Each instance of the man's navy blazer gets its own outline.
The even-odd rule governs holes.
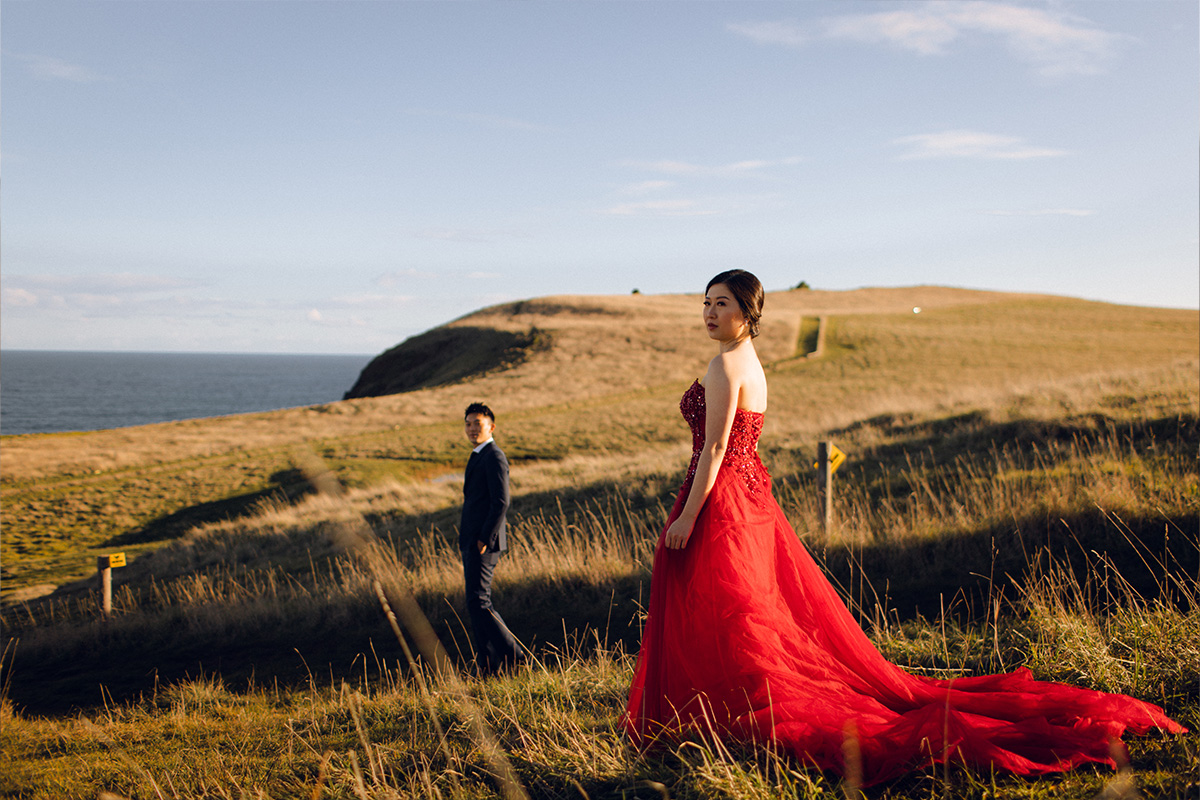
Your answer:
[[[494,442],[488,442],[479,453],[473,453],[468,463],[464,477],[464,498],[460,527],[459,549],[478,548],[478,542],[487,543],[489,552],[500,552],[506,550],[506,512],[510,502],[509,481],[509,467],[505,454]]]

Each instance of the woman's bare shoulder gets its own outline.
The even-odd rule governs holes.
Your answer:
[[[730,351],[717,354],[709,363],[709,372],[717,371],[733,380],[745,379],[762,373],[761,364],[753,352],[744,353],[736,351]]]
[[[710,377],[731,390],[737,398],[737,406],[749,410],[760,412],[765,411],[767,400],[767,390],[765,373],[753,351],[747,353],[727,352],[721,353],[712,359],[706,379],[706,384]]]
[[[710,360],[704,379],[702,382],[705,386],[713,379],[721,380],[728,383],[737,376],[738,372],[736,361],[730,358],[728,353],[719,353]]]

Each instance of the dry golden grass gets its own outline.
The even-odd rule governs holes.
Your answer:
[[[478,397],[493,398],[506,414],[687,381],[701,374],[713,351],[700,326],[700,295],[550,297],[492,307],[453,321],[448,326],[478,326],[525,332],[534,327],[550,332],[554,346],[512,370],[484,376],[470,382],[386,397],[354,400],[311,407],[76,434],[4,436],[3,483],[18,484],[60,476],[77,476],[271,448],[284,448],[306,441],[344,438],[401,427],[406,429],[457,421],[459,409]],[[969,309],[984,305],[1045,301],[1035,296],[928,287],[906,289],[865,289],[847,292],[797,291],[768,294],[759,349],[766,362],[793,355],[801,315],[901,315],[920,305],[926,312],[946,308]],[[1171,333],[1189,313],[1099,306],[1118,315],[1140,313],[1163,322]],[[1172,334],[1164,345],[1176,344]]]
[[[700,296],[551,297],[487,308],[448,325],[545,332],[551,342],[516,367],[463,382],[396,395],[279,411],[87,433],[4,437],[0,460],[0,497],[5,511],[3,598],[28,597],[89,574],[95,555],[118,547],[136,555],[200,523],[243,514],[255,504],[295,492],[295,451],[315,450],[352,487],[399,482],[430,511],[453,502],[449,491],[422,482],[458,472],[465,455],[457,416],[469,401],[486,398],[501,413],[499,437],[513,459],[519,491],[534,494],[587,483],[594,474],[631,475],[649,461],[672,463],[688,440],[673,405],[684,387],[702,372],[714,349],[699,325]],[[1197,318],[1194,312],[1136,308],[1056,298],[927,287],[840,292],[796,291],[769,294],[759,348],[770,372],[771,404],[763,443],[790,448],[867,418],[991,403],[1002,397],[1058,397],[1059,411],[1070,411],[1071,393],[1092,383],[1116,384],[1156,372],[1200,377]],[[802,318],[827,317],[828,354],[815,360],[796,357]]]
[[[1168,530],[1200,509],[1200,480],[1188,455],[1196,438],[1196,390],[1187,378],[1170,369],[1111,381],[1063,381],[1032,396],[1002,394],[957,416],[936,409],[867,419],[833,433],[852,457],[840,473],[834,530],[823,531],[812,483],[813,439],[800,446],[766,442],[761,451],[774,476],[776,494],[802,538],[816,550],[855,555],[830,556],[833,575],[851,582],[855,570],[872,569],[903,589],[909,572],[922,581],[920,559],[942,558],[922,551],[925,544],[963,549],[967,539],[1003,534],[1006,564],[1023,555],[1023,527],[1045,532],[1080,520],[1107,528],[1104,514]],[[343,558],[348,534],[366,521],[389,545],[382,571],[430,597],[453,598],[461,578],[454,529],[462,482],[457,474],[435,481],[395,482],[315,494],[293,503],[264,502],[253,515],[198,526],[182,537],[133,561],[119,576],[118,611],[203,604],[206,614],[239,618],[246,602],[311,604],[311,610],[355,602],[374,577]],[[688,443],[650,444],[633,452],[589,452],[513,464],[513,561],[522,565],[519,575],[498,575],[497,585],[556,585],[572,581],[593,584],[646,575],[650,542],[660,527],[688,456]],[[21,614],[5,614],[7,631],[27,630],[25,648],[35,647],[42,621],[93,618],[94,599],[51,602]],[[320,471],[319,459],[311,455],[300,461],[312,476]],[[1167,532],[1186,541],[1190,530]],[[128,624],[159,624],[133,617]]]
[[[540,663],[503,680],[465,686],[454,676],[432,670],[414,672],[383,643],[356,657],[348,677],[309,673],[306,687],[259,682],[242,689],[216,675],[156,686],[141,699],[58,719],[28,718],[0,697],[0,742],[12,761],[0,791],[36,798],[83,797],[110,790],[129,797],[329,796],[350,798],[639,797],[730,798],[836,798],[854,794],[854,787],[787,758],[702,737],[662,753],[642,754],[626,746],[618,724],[632,663],[620,648],[605,647],[596,628],[556,649],[539,647]],[[378,508],[379,493],[353,493],[306,502],[282,518],[274,508],[238,527],[214,526],[146,559],[158,575],[180,575],[157,586],[153,597],[127,597],[110,627],[48,624],[22,644],[32,664],[160,638],[163,628],[183,627],[195,638],[215,640],[289,627],[297,644],[306,645],[302,620],[330,614],[340,622],[372,612],[371,585],[383,579],[389,595],[415,590],[428,610],[459,590],[458,558],[451,543],[428,536],[406,547],[348,554],[310,584],[275,572],[243,573],[204,566],[237,563],[246,551],[269,563],[292,548],[327,549],[359,536],[364,527],[354,508]],[[953,617],[891,623],[886,609],[860,612],[879,621],[872,634],[892,660],[917,670],[949,675],[1028,664],[1038,674],[1164,701],[1193,726],[1200,655],[1200,623],[1194,583],[1181,581],[1176,603],[1144,599],[1115,571],[1084,582],[1062,562],[1052,558],[1031,575],[1019,597],[1003,600],[980,622],[961,624]],[[602,586],[647,567],[649,528],[661,521],[662,509],[633,512],[621,496],[615,494],[593,505],[514,519],[515,560],[522,574],[504,573],[496,588],[509,609],[522,583],[539,583],[541,592],[582,604],[576,581]],[[1032,781],[956,768],[920,773],[872,791],[874,798],[940,796],[945,798],[1094,796],[1101,791],[1146,789],[1154,796],[1183,798],[1197,736],[1133,741],[1134,766],[1114,776],[1086,770]],[[909,529],[914,515],[937,519],[939,503],[955,502],[954,486],[1018,509],[1042,494],[1037,486],[1006,487],[1007,475],[1027,468],[1025,452],[994,455],[997,468],[985,475],[966,462],[942,471],[949,492],[917,494],[884,537],[907,540],[926,534]],[[1087,487],[1109,474],[1108,461],[1130,456],[1122,431],[1099,431],[1044,458],[1048,480],[1069,471],[1084,475],[1053,496],[1064,512],[1087,499]],[[874,513],[851,501],[839,508],[853,543],[876,524]],[[1097,601],[1101,581],[1118,601],[1116,614]],[[965,530],[994,512],[982,502],[976,517],[958,521]],[[1155,465],[1163,478],[1179,479],[1179,462]],[[1153,484],[1124,487],[1154,504]],[[511,776],[511,788],[498,779],[497,755]],[[800,526],[811,520],[802,505],[792,509]],[[913,473],[912,484],[932,486],[930,475]]]
[[[25,797],[93,797],[106,790],[128,797],[512,797],[841,798],[855,787],[766,752],[703,739],[651,756],[627,748],[618,724],[632,663],[623,644],[636,645],[639,605],[653,540],[686,462],[689,442],[674,406],[692,370],[641,385],[623,385],[502,412],[502,442],[513,458],[512,554],[496,577],[497,604],[542,662],[507,679],[470,686],[430,669],[419,682],[382,625],[376,582],[392,597],[413,591],[451,654],[470,653],[462,617],[460,564],[451,531],[457,510],[458,417],[380,433],[427,459],[429,474],[376,482],[289,502],[268,499],[240,518],[204,524],[136,559],[121,575],[113,620],[97,622],[94,597],[70,596],[2,609],[4,631],[21,639],[3,674],[12,691],[0,700],[0,744],[12,763],[0,776],[0,792]],[[882,314],[833,316],[826,359],[772,363],[770,424],[761,449],[788,517],[890,659],[919,672],[955,674],[1030,666],[1037,675],[1130,693],[1165,705],[1192,729],[1199,723],[1200,625],[1194,580],[1200,491],[1194,462],[1200,406],[1195,315],[1055,300],[998,302]],[[1030,781],[958,769],[917,774],[872,792],[875,798],[1087,797],[1136,791],[1183,800],[1195,770],[1196,735],[1134,741],[1132,767],[1115,776],[1086,770]],[[242,458],[271,453],[321,485],[321,458],[339,475],[395,451],[370,432],[279,442]],[[839,477],[835,530],[822,534],[809,467],[819,438],[835,438],[852,456]],[[92,699],[99,679],[119,701],[49,720],[25,713],[20,706],[70,688]],[[180,681],[170,678],[216,658],[223,658],[221,674]],[[622,351],[595,346],[592,363],[613,363]],[[115,662],[103,674],[78,668],[100,655]],[[302,660],[312,670],[289,682],[287,668]],[[515,791],[497,779],[505,762],[515,775]],[[383,398],[338,407],[418,401]],[[474,396],[478,384],[443,389]]]

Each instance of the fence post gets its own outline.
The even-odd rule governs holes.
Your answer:
[[[822,516],[824,533],[828,536],[831,531],[833,523],[833,472],[832,457],[833,449],[832,442],[822,440],[818,445],[818,490],[822,505]]]
[[[110,616],[112,609],[112,569],[110,565],[108,556],[101,556],[97,558],[98,564],[98,571],[100,580],[101,606],[102,615],[106,619]]]
[[[112,568],[117,567],[125,567],[126,561],[124,552],[97,557],[97,565],[100,585],[101,599],[101,609],[103,618],[107,621],[112,611]]]

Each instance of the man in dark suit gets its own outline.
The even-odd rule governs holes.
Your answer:
[[[459,541],[464,571],[467,609],[472,623],[479,674],[486,676],[515,665],[523,656],[522,649],[491,604],[491,582],[495,568],[506,548],[506,513],[510,500],[508,477],[509,467],[505,454],[494,442],[495,417],[491,409],[482,403],[473,403],[465,410],[465,435],[474,447],[464,475],[464,500],[461,517]]]

